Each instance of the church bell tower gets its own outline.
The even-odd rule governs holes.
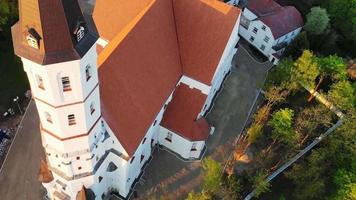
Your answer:
[[[19,0],[19,20],[12,28],[13,39],[15,52],[21,58],[30,83],[32,93],[37,107],[40,123],[42,142],[46,155],[45,163],[41,162],[41,170],[48,174],[52,173],[53,178],[42,179],[48,195],[51,199],[75,199],[77,194],[81,191],[83,187],[88,188],[94,184],[94,174],[92,150],[96,146],[92,142],[96,136],[102,132],[102,119],[100,107],[99,84],[98,80],[96,42],[98,36],[91,17],[82,13],[77,0]]]

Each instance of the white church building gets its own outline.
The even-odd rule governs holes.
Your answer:
[[[40,119],[40,132],[47,159],[41,162],[40,177],[50,199],[61,200],[86,199],[104,199],[109,193],[114,192],[124,199],[130,198],[135,184],[142,174],[145,166],[151,158],[151,154],[155,147],[159,145],[187,160],[200,159],[204,153],[207,138],[214,130],[205,118],[213,103],[214,97],[219,90],[225,77],[229,73],[233,56],[237,50],[240,10],[236,8],[215,0],[97,0],[92,16],[82,12],[77,0],[19,0],[19,20],[12,28],[13,40],[15,52],[22,60],[24,69],[27,74]]]

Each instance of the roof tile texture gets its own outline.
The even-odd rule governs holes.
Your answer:
[[[172,101],[170,103],[167,107],[160,125],[172,131],[186,139],[192,141],[199,141],[207,139],[209,134],[210,128],[208,124],[204,118],[198,119],[198,115],[201,111],[204,104],[207,96],[197,89],[189,88],[189,86],[181,83],[174,92]]]
[[[102,113],[105,119],[118,138],[129,155],[133,155],[140,142],[178,81],[182,73],[179,61],[179,55],[174,26],[174,22],[171,1],[162,0],[158,0],[145,14],[135,26],[118,45],[117,47],[107,47],[112,49],[112,52],[106,52],[109,56],[102,64],[99,68],[99,72]]]
[[[182,65],[184,74],[194,79],[210,85],[217,66],[229,39],[232,31],[238,19],[240,10],[218,1],[214,0],[173,0],[174,4],[174,11],[176,27]]]

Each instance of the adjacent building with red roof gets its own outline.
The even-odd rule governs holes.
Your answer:
[[[239,33],[242,37],[263,54],[274,64],[277,64],[285,48],[300,32],[303,26],[303,19],[299,11],[294,6],[282,6],[273,0],[249,0],[246,7],[243,10],[240,26]]]
[[[114,188],[122,198],[128,198],[132,193],[133,187],[151,158],[151,154],[156,146],[160,146],[186,160],[200,159],[204,153],[207,139],[214,129],[205,118],[224,79],[231,69],[232,59],[237,50],[240,10],[216,0],[97,0],[92,16],[82,12],[77,1],[51,0],[19,0],[19,22],[12,27],[15,53],[22,58],[40,118],[42,142],[46,152],[46,171],[54,176],[42,181],[51,199],[66,199],[85,198],[90,194],[98,200],[104,199]]]

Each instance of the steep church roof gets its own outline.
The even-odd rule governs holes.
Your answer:
[[[110,40],[109,44],[99,53],[99,72],[101,103],[103,116],[129,155],[133,155],[151,125],[182,75],[186,75],[192,78],[210,85],[215,71],[232,32],[233,28],[237,22],[240,13],[239,9],[224,4],[215,0],[150,0],[137,2],[141,0],[132,0],[132,5],[127,3],[123,8],[119,8],[121,4],[98,0],[96,5],[100,11],[94,10],[94,19],[100,33],[104,38]],[[115,17],[121,14],[104,14],[105,6],[110,10],[126,10],[138,5],[142,9],[137,9],[121,22],[120,18]],[[122,28],[109,28],[107,24],[114,26],[119,23]]]
[[[19,0],[19,21],[12,27],[12,31],[15,53],[20,56],[28,59],[40,64],[44,65],[80,59],[97,40],[97,34],[91,18],[83,14],[78,4],[77,0],[72,1],[64,0]],[[86,33],[83,39],[79,42],[76,41],[76,36],[74,33],[79,25],[85,27]],[[27,38],[29,35],[38,41],[38,49],[30,47],[27,43]]]
[[[174,4],[174,13],[179,49],[181,59],[183,74],[211,86],[211,82],[224,50],[228,42],[234,27],[238,20],[240,10],[221,2],[214,0],[173,0]]]
[[[132,4],[126,3],[122,4],[98,0],[94,13],[94,19],[100,33],[104,38],[110,40],[109,44],[99,53],[99,72],[101,103],[103,116],[129,155],[132,156],[162,107],[182,75],[186,75],[194,79],[210,85],[217,66],[240,14],[240,10],[214,0],[132,0]],[[118,18],[119,14],[104,14],[105,7],[111,10],[129,10],[131,6],[135,8],[133,12],[128,14],[122,21]],[[113,26],[119,23],[119,27],[109,28],[108,24]]]
[[[175,32],[172,8],[172,2],[165,0],[158,0],[133,21],[129,29],[115,36],[112,40],[99,56],[99,74],[102,115],[114,133],[129,155],[133,155],[148,129],[153,122],[162,106],[174,88],[182,73],[179,59],[179,55]]]

